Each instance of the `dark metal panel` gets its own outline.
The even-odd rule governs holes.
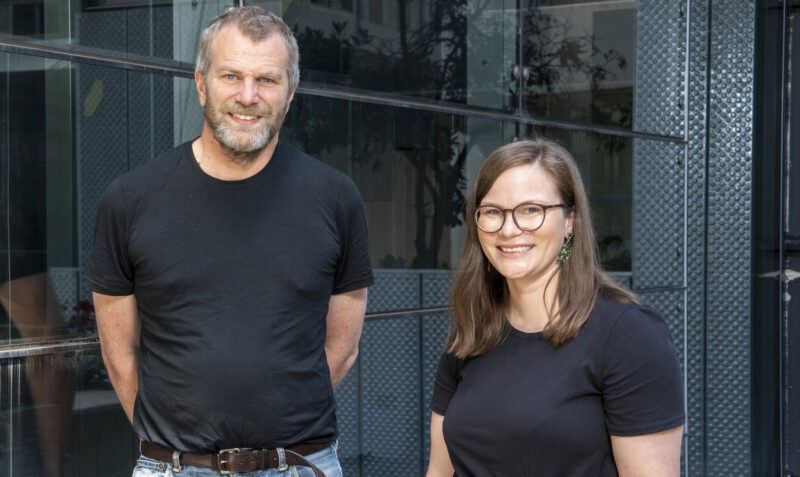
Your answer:
[[[669,136],[682,136],[684,131],[684,102],[686,39],[686,0],[639,0],[637,4],[636,55],[636,73],[634,99],[634,129]]]
[[[709,117],[707,197],[706,354],[706,475],[746,475],[750,474],[751,444],[750,386],[751,372],[750,324],[751,314],[752,163],[755,9],[753,0],[723,0],[711,2]]]
[[[685,182],[684,149],[682,145],[636,139],[634,143],[634,177],[633,220],[632,279],[634,289],[675,286],[683,287],[684,275],[683,251],[685,247]]]
[[[448,306],[450,293],[452,285],[453,273],[451,270],[425,270],[421,275],[422,299],[421,308],[430,308],[444,306]]]
[[[430,445],[430,423],[431,411],[429,406],[433,393],[435,377],[439,360],[444,349],[445,341],[447,333],[448,321],[447,311],[424,316],[422,320],[422,343],[421,364],[422,400],[420,404],[420,410],[423,423],[423,452],[424,468],[427,468]]]
[[[383,312],[387,311],[416,309],[420,303],[420,274],[418,270],[391,269],[374,269],[375,284],[370,287],[367,308],[367,313]]]
[[[689,12],[689,54],[687,111],[688,115],[687,128],[687,247],[686,251],[687,269],[687,409],[688,413],[687,430],[688,465],[687,476],[701,476],[705,474],[705,294],[706,164],[708,77],[709,0],[691,0]]]
[[[399,318],[366,322],[361,344],[362,374],[362,462],[361,475],[368,476],[391,475],[420,475],[420,457],[423,451],[420,438],[422,429],[419,417],[419,405],[421,393],[419,375],[420,324],[418,319]]]

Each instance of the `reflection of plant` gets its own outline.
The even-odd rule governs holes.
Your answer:
[[[82,336],[92,336],[97,334],[97,330],[95,317],[94,306],[89,300],[82,300],[72,307],[73,314],[67,323],[71,333]]]

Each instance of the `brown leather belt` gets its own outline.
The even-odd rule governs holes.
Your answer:
[[[290,466],[294,465],[310,467],[314,472],[316,477],[325,477],[323,472],[303,457],[327,448],[331,444],[300,444],[284,448],[284,461],[281,462],[279,449],[256,449],[240,448],[228,449],[212,454],[195,454],[182,452],[145,441],[141,441],[140,446],[141,454],[146,457],[160,461],[176,467],[175,456],[179,465],[209,468],[219,471],[223,475],[248,472],[273,468],[284,470]]]

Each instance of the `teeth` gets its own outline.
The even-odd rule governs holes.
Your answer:
[[[522,252],[530,250],[533,246],[522,246],[518,247],[514,247],[512,248],[506,247],[499,247],[502,251],[507,253]]]
[[[244,120],[251,120],[256,118],[256,116],[252,116],[239,114],[235,113],[230,113],[235,117]]]

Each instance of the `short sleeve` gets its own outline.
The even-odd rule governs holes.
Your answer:
[[[366,220],[363,201],[359,192],[354,183],[346,176],[337,195],[336,223],[341,245],[341,252],[334,278],[332,294],[339,294],[370,286],[374,283],[370,260]]]
[[[632,436],[656,433],[683,425],[685,418],[683,388],[681,373],[676,351],[664,319],[649,307],[637,306],[629,309],[620,316],[610,334],[603,356],[603,399],[606,423],[609,434],[617,436]]]
[[[119,178],[108,186],[101,199],[96,220],[92,253],[89,263],[85,280],[86,285],[89,289],[98,293],[114,296],[123,296],[133,294],[134,286],[134,273],[128,254],[127,243],[130,228],[125,197]]]
[[[440,357],[434,384],[434,389],[430,407],[432,411],[440,415],[445,415],[450,402],[458,387],[461,377],[461,371],[464,362],[456,357],[452,354],[446,352]]]

